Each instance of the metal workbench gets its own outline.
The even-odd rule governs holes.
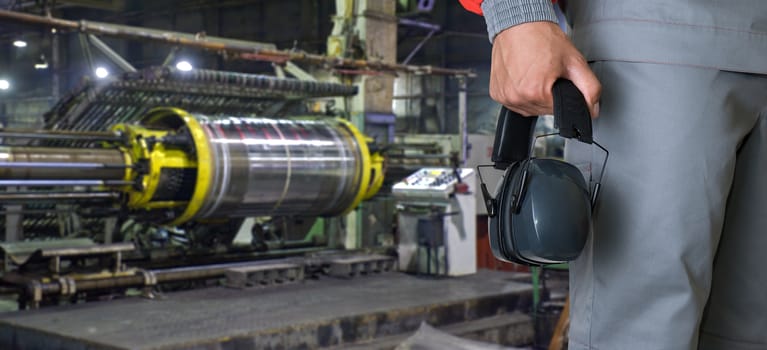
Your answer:
[[[240,289],[218,287],[165,294],[153,300],[134,298],[46,308],[32,311],[0,314],[0,348],[49,349],[223,349],[315,348],[352,344],[414,331],[424,321],[438,327],[509,313],[529,307],[532,290],[531,284],[514,281],[514,274],[506,272],[482,271],[478,274],[464,277],[439,279],[418,277],[394,272],[348,279],[340,279],[325,277],[296,284]]]

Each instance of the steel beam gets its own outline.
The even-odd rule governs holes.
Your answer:
[[[128,39],[153,41],[219,52],[224,52],[235,58],[277,62],[291,61],[337,68],[349,68],[365,70],[407,72],[421,74],[452,75],[475,77],[473,70],[410,65],[385,62],[381,60],[363,60],[333,57],[296,51],[277,50],[273,44],[223,38],[196,34],[192,34],[99,22],[81,20],[75,21],[29,14],[5,10],[0,10],[0,20],[16,22],[55,28],[62,30],[72,30],[90,34],[101,35]]]

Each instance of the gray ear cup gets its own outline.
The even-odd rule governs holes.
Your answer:
[[[584,246],[592,227],[592,215],[590,201],[589,187],[580,171],[574,165],[555,159],[531,159],[528,174],[527,191],[519,206],[519,211],[512,215],[511,232],[519,254],[526,260],[534,261],[539,264],[560,263],[573,260],[578,257]]]
[[[591,228],[591,210],[588,186],[579,170],[571,164],[553,159],[537,159],[533,158],[516,163],[508,169],[495,196],[496,214],[490,218],[489,233],[491,248],[495,256],[502,260],[527,265],[540,265],[566,262],[576,259],[584,246]]]

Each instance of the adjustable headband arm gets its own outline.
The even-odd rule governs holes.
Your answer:
[[[527,158],[529,154],[528,150],[531,138],[534,132],[537,117],[524,117],[502,106],[498,119],[491,159],[496,169],[504,170],[509,166],[515,162],[521,161]]]

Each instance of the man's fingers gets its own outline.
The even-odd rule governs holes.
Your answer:
[[[508,105],[504,105],[509,109],[525,117],[531,117],[549,114],[552,114],[544,110],[543,108],[535,106],[530,106]]]
[[[551,85],[544,82],[536,82],[532,84],[528,83],[516,84],[508,83],[502,86],[499,80],[495,80],[491,82],[490,93],[491,97],[496,101],[505,106],[512,106],[510,109],[524,116],[536,116],[540,115],[551,114],[553,109],[552,98]],[[552,82],[555,78],[551,78]]]
[[[519,108],[518,106],[506,105],[504,105],[506,108],[510,110],[523,116],[527,116],[529,115],[527,111]]]

